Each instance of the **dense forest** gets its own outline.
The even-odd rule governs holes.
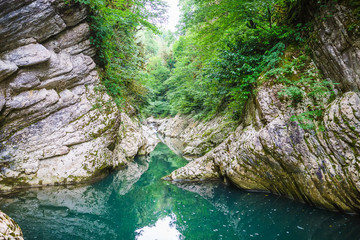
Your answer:
[[[338,239],[345,240],[360,239],[360,0],[23,0],[0,0],[0,239],[56,239]],[[180,18],[176,27],[173,21],[180,11]]]
[[[180,0],[182,16],[176,33],[161,30],[158,23],[165,20],[166,4],[160,0],[141,0],[137,1],[119,0],[115,1],[99,0],[76,0],[90,6],[92,10],[91,20],[94,35],[93,42],[99,49],[98,60],[104,68],[102,79],[104,88],[114,99],[120,108],[126,106],[126,102],[136,107],[139,114],[146,117],[151,115],[158,117],[173,116],[178,113],[192,116],[197,119],[209,119],[218,114],[226,114],[235,120],[240,120],[248,102],[256,92],[258,87],[265,84],[281,84],[283,87],[278,96],[288,102],[290,108],[309,99],[314,104],[309,104],[302,113],[292,116],[305,128],[314,128],[313,121],[321,118],[324,107],[332,97],[335,83],[326,80],[312,62],[310,46],[312,38],[311,14],[328,5],[335,4],[334,0],[323,1],[289,0],[255,0],[249,1],[227,0],[222,1],[204,0]],[[346,1],[357,11],[360,5],[359,1]],[[347,28],[352,29],[351,23]]]

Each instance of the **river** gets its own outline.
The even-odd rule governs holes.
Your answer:
[[[246,192],[224,184],[220,182],[201,184],[173,184],[160,179],[175,169],[185,165],[187,161],[173,153],[166,145],[160,143],[148,158],[136,158],[126,169],[116,172],[99,182],[86,186],[49,187],[40,189],[30,189],[0,199],[0,209],[12,217],[21,227],[26,239],[45,239],[49,240],[62,239],[132,239],[163,240],[191,239],[195,240],[226,239],[256,239],[327,240],[332,239],[351,240],[360,239],[360,217],[326,211],[319,209],[281,197],[269,194]]]

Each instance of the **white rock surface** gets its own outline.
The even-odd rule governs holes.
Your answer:
[[[91,57],[96,53],[89,43],[90,27],[84,20],[87,12],[85,7],[79,4],[65,4],[59,0],[28,0],[21,3],[11,0],[13,5],[0,1],[0,6],[5,6],[10,9],[0,11],[0,22],[4,23],[5,28],[0,29],[0,35],[5,37],[0,39],[0,64],[0,119],[2,123],[0,131],[0,191],[10,191],[16,188],[31,186],[70,184],[87,181],[92,181],[105,174],[110,170],[125,165],[138,154],[146,155],[154,148],[158,141],[151,131],[140,124],[136,117],[130,117],[124,113],[120,113],[106,93],[96,91],[96,86],[100,83],[96,65]],[[93,108],[95,104],[104,106],[100,109]]]
[[[294,122],[290,121],[294,108],[283,111],[283,107],[278,108],[279,116],[272,116],[273,111],[267,111],[269,108],[268,104],[273,107],[277,105],[270,99],[276,99],[276,86],[260,88],[256,102],[260,103],[254,112],[248,112],[246,116],[253,119],[247,127],[242,124],[224,141],[205,155],[193,161],[169,175],[164,179],[176,181],[199,181],[223,178],[227,179],[240,188],[250,190],[271,192],[282,195],[318,206],[334,210],[340,210],[348,212],[357,212],[360,207],[360,202],[358,193],[360,186],[359,168],[360,164],[360,147],[359,143],[360,127],[360,93],[348,92],[335,100],[328,106],[322,123],[326,131],[307,131],[301,128]],[[261,118],[260,113],[268,112],[269,115],[262,116],[262,121],[257,120]],[[266,90],[269,94],[260,94]],[[259,99],[265,97],[269,99]]]
[[[6,61],[0,60],[0,81],[4,80],[5,79],[12,74],[17,71],[18,68],[16,64],[9,61]]]
[[[5,53],[0,56],[0,59],[11,62],[15,63],[18,67],[21,67],[34,65],[48,61],[50,58],[50,53],[43,45],[39,44],[30,44],[15,49]]]
[[[4,213],[1,210],[0,212],[0,239],[9,240],[15,239],[18,240],[23,240],[23,235],[21,230],[17,223],[12,219]]]

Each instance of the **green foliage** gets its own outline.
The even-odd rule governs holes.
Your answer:
[[[227,47],[228,50],[219,51],[218,59],[212,60],[207,68],[206,74],[206,78],[211,80],[211,84],[215,84],[217,87],[212,89],[214,95],[217,94],[222,101],[228,102],[229,108],[232,111],[234,118],[240,118],[244,107],[247,101],[252,94],[257,84],[257,80],[262,72],[272,68],[279,62],[280,56],[283,52],[286,45],[279,41],[285,39],[273,28],[269,31],[265,32],[261,29],[253,29],[249,31],[250,36],[244,34],[237,40],[235,44],[230,43]],[[273,48],[271,43],[278,42]]]
[[[184,13],[182,20],[182,30],[185,35],[180,37],[173,47],[174,58],[176,63],[167,80],[161,80],[166,86],[162,100],[170,102],[166,106],[168,111],[161,111],[162,114],[171,113],[191,114],[198,118],[207,118],[224,111],[230,112],[235,120],[241,119],[247,102],[256,91],[257,86],[266,82],[280,83],[285,86],[279,93],[279,98],[291,100],[291,106],[297,106],[305,101],[315,102],[309,105],[303,113],[292,117],[293,121],[298,121],[302,127],[307,129],[314,128],[316,120],[320,120],[327,101],[332,95],[333,86],[330,82],[323,80],[309,59],[305,54],[299,54],[299,47],[293,46],[305,46],[307,33],[311,31],[311,25],[300,23],[299,14],[302,10],[293,12],[295,6],[299,6],[301,1],[272,0],[266,1],[255,0],[251,1],[244,1],[226,0],[219,2],[207,0],[196,1],[190,0],[181,0]],[[161,103],[161,110],[166,105]]]
[[[136,36],[137,40],[141,42],[143,46],[144,51],[145,61],[148,60],[149,57],[157,55],[157,54],[159,50],[159,46],[157,42],[156,36],[152,31],[148,30],[139,31]]]
[[[173,46],[174,57],[176,62],[174,71],[166,82],[168,86],[167,98],[170,103],[172,113],[192,114],[200,118],[208,118],[227,109],[232,114],[234,119],[241,118],[244,106],[253,93],[257,85],[258,79],[262,72],[272,69],[279,61],[287,45],[294,43],[302,43],[304,39],[301,33],[304,28],[302,24],[292,27],[279,23],[280,14],[277,8],[279,1],[262,1],[258,0],[248,1],[242,1],[228,0],[217,2],[206,0],[197,1],[189,0],[180,1],[184,12],[182,23],[182,30],[185,34]]]
[[[142,113],[147,116],[152,115],[158,117],[163,117],[168,116],[171,112],[171,107],[168,101],[166,96],[168,89],[168,85],[166,82],[170,76],[171,72],[174,67],[174,61],[172,52],[170,47],[173,40],[173,35],[170,31],[162,33],[160,36],[156,36],[154,33],[148,32],[151,38],[144,38],[143,43],[146,49],[150,45],[154,45],[159,50],[155,53],[151,53],[146,56],[147,62],[145,71],[142,71],[142,81],[143,85],[147,87],[148,91],[146,98],[146,103],[142,107]],[[154,42],[148,41],[153,38]]]
[[[145,113],[149,115],[152,115],[156,117],[165,117],[169,115],[170,115],[170,107],[168,102],[164,101],[161,101],[155,100],[150,102],[148,107],[145,109]]]
[[[297,115],[293,115],[290,120],[298,122],[301,128],[306,129],[304,130],[316,129],[317,126],[316,123],[319,120],[323,117],[323,109],[316,109],[318,110],[310,111],[306,111],[302,113]],[[322,131],[323,127],[321,124],[318,128],[318,130]]]
[[[235,121],[241,119],[248,101],[256,92],[257,86],[266,83],[281,83],[284,87],[279,93],[279,98],[291,100],[291,106],[297,106],[309,100],[315,103],[306,107],[306,112],[292,117],[304,128],[314,128],[314,121],[321,119],[326,102],[331,96],[333,87],[331,83],[323,80],[318,72],[314,70],[308,57],[304,54],[299,54],[299,46],[305,46],[307,33],[311,31],[311,26],[301,21],[305,0],[253,0],[249,1],[227,0],[218,1],[208,0],[180,0],[183,13],[180,30],[183,35],[178,38],[170,31],[159,33],[150,20],[162,15],[163,3],[159,0],[140,0],[136,1],[124,0],[76,0],[89,5],[92,10],[93,43],[99,50],[98,54],[99,60],[105,68],[102,79],[107,91],[120,107],[124,101],[141,106],[142,114],[162,117],[179,113],[190,114],[199,119],[207,119],[218,113],[230,113]],[[143,30],[143,26],[151,30]],[[160,34],[155,36],[154,31]]]
[[[305,110],[299,114],[291,117],[291,121],[297,121],[303,129],[316,129],[321,130],[324,128],[320,125],[316,123],[322,119],[326,104],[333,96],[334,83],[323,79],[322,76],[314,65],[309,57],[302,53],[298,56],[293,56],[299,53],[295,52],[296,53],[290,54],[290,58],[284,58],[279,62],[278,66],[265,73],[265,79],[272,79],[276,83],[280,83],[285,86],[277,95],[282,99],[288,99],[292,101],[290,107],[298,106],[298,104],[306,102]]]
[[[295,105],[296,105],[302,101],[304,96],[304,91],[298,87],[296,86],[288,86],[290,87],[285,87],[282,91],[278,93],[279,97],[282,98],[289,96],[292,100],[292,104]]]
[[[91,10],[89,19],[91,24],[92,34],[91,40],[97,51],[97,61],[104,69],[101,79],[109,95],[112,96],[118,107],[123,107],[126,101],[136,106],[142,103],[146,94],[146,89],[140,83],[140,71],[144,65],[144,61],[142,49],[136,41],[136,32],[143,27],[156,31],[156,27],[152,22],[163,15],[165,5],[162,0],[139,0],[135,1],[129,0],[74,0],[77,2],[88,5]]]

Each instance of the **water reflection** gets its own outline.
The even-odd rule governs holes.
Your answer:
[[[20,225],[27,239],[152,239],[163,237],[168,240],[170,235],[176,239],[293,239],[334,239],[349,240],[360,239],[360,217],[340,214],[317,209],[282,198],[266,194],[244,192],[224,185],[220,183],[196,184],[170,184],[159,179],[173,170],[186,164],[187,161],[179,157],[168,149],[165,145],[160,144],[151,155],[151,159],[140,158],[129,164],[128,168],[113,174],[102,181],[90,186],[76,187],[55,187],[40,189],[34,189],[1,199],[0,208],[16,220]]]
[[[137,233],[136,240],[180,240],[184,239],[183,235],[176,229],[176,217],[173,213],[169,216],[167,216],[158,220],[153,226],[147,226],[142,228],[135,231]]]
[[[360,217],[331,212],[311,207],[282,197],[261,193],[256,193],[242,192],[230,186],[224,187],[223,183],[198,183],[194,184],[184,183],[175,183],[178,187],[197,194],[208,201],[217,211],[222,212],[226,219],[227,227],[231,227],[240,239],[342,239],[360,239]]]
[[[182,156],[184,151],[185,147],[184,141],[181,140],[177,138],[175,138],[164,136],[158,135],[158,136],[161,140],[163,142],[175,153],[180,156]]]
[[[120,171],[116,173],[112,182],[112,186],[113,186],[115,191],[120,195],[125,195],[130,191],[133,186],[140,178],[143,174],[148,168],[149,166],[150,158],[148,157],[139,157],[133,162],[128,163],[127,168],[124,170]]]

